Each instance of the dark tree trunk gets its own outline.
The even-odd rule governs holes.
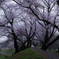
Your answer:
[[[57,41],[59,38],[59,34],[53,41],[49,43],[46,47],[47,48]]]
[[[30,41],[30,48],[31,46],[31,39]]]
[[[20,50],[21,51],[26,49],[25,43],[22,43],[22,47],[21,45]]]
[[[48,27],[46,30],[45,38],[41,48],[43,50],[47,50],[46,46],[49,41],[48,36]]]
[[[47,48],[57,41],[59,38],[59,34],[53,41],[48,44],[44,45],[46,44],[42,44],[42,48],[40,49],[44,50],[47,50]]]
[[[48,29],[47,27],[46,32],[44,40],[44,44],[47,44],[49,42],[48,35]]]
[[[28,39],[27,46],[28,49],[30,46],[30,39]]]
[[[15,53],[19,52],[18,47],[17,40],[17,36],[15,34],[13,30],[12,30],[14,42]]]
[[[31,42],[30,38],[28,38],[27,47],[27,48],[31,47]]]
[[[15,53],[20,52],[18,50],[18,46],[17,41],[15,36],[14,41]]]
[[[43,50],[47,50],[47,48],[45,44],[43,44],[41,48]]]
[[[28,40],[27,40],[23,43],[22,44],[21,48],[20,46],[20,51],[25,50],[27,47],[25,45]]]

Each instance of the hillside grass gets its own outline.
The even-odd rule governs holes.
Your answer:
[[[44,56],[35,51],[30,48],[27,49],[18,53],[7,58],[8,59],[46,59]]]

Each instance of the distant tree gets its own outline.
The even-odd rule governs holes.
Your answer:
[[[18,35],[17,36],[20,36],[21,35],[21,36],[24,36],[22,37],[22,40],[23,38],[25,39],[22,42],[20,47],[20,50],[24,50],[24,49],[31,47],[33,38],[35,36],[35,32],[36,32],[36,21],[32,21],[32,19],[29,20],[24,20],[25,18],[21,19],[20,22],[22,23],[23,22],[23,27],[21,25],[19,25],[19,29],[17,30],[18,31]],[[25,37],[25,38],[24,38]]]

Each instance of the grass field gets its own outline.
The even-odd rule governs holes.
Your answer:
[[[7,59],[5,58],[10,56],[10,54],[9,54],[2,54],[1,56],[0,54],[0,59]]]
[[[14,49],[9,51],[1,50],[0,53],[0,59],[7,59],[5,58],[11,56],[14,52],[15,50]]]
[[[45,59],[45,57],[37,52],[32,50],[33,49],[29,48],[16,54],[7,58],[8,59]]]

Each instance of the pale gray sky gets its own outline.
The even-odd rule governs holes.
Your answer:
[[[4,36],[3,36],[1,37],[0,38],[0,43],[2,43],[8,40],[8,37]]]

